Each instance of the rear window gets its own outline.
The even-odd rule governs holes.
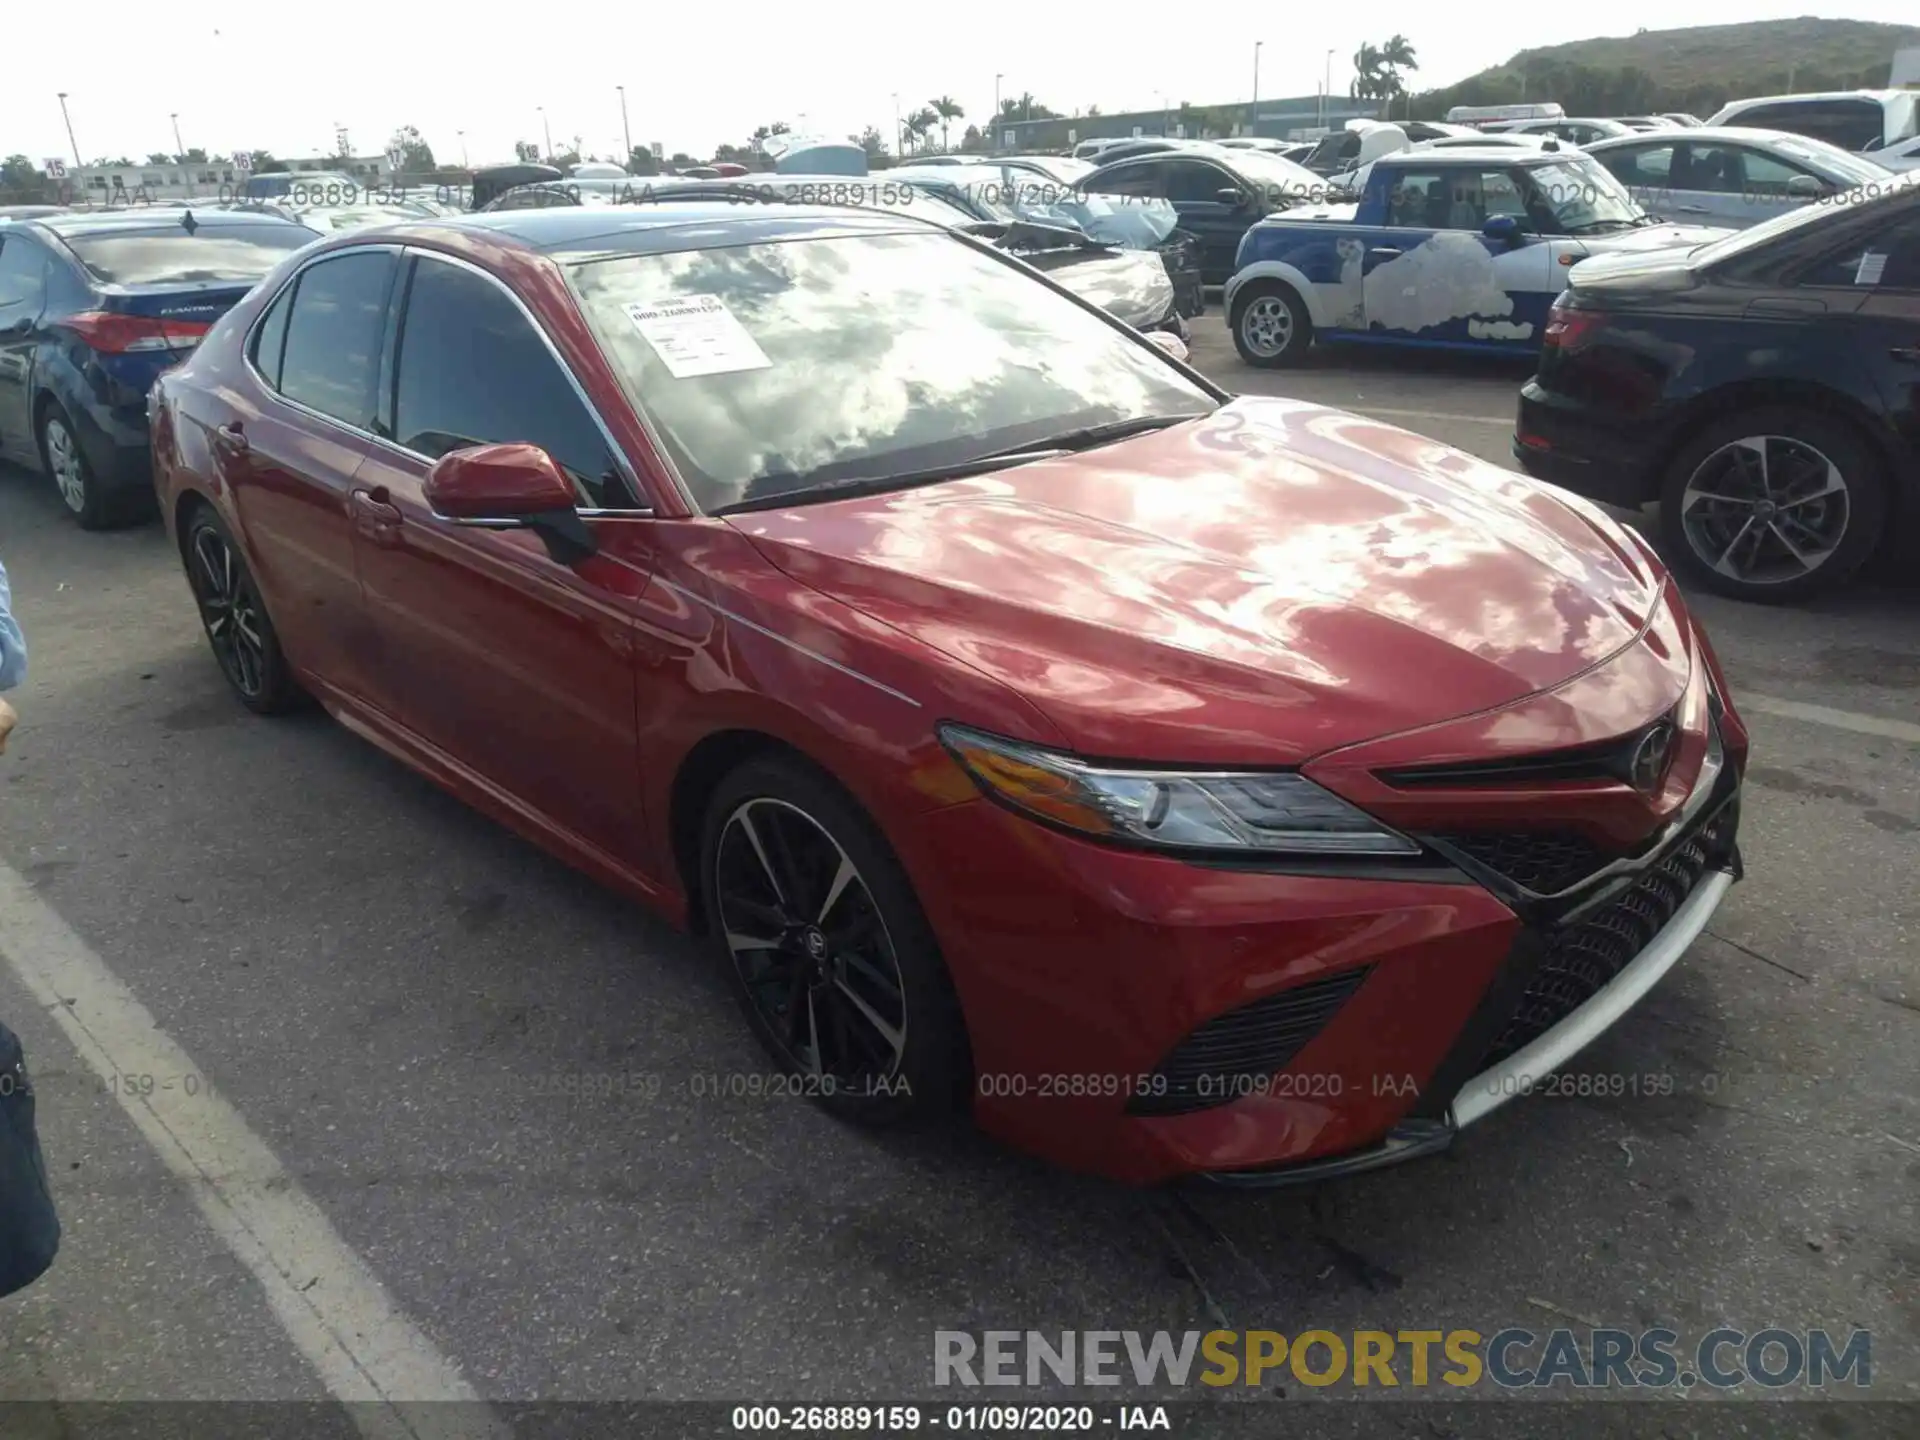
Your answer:
[[[178,225],[148,230],[117,231],[65,237],[66,243],[94,279],[102,283],[123,285],[208,282],[253,282],[265,276],[284,256],[318,238],[317,233],[297,224],[266,224],[239,226],[203,224],[190,233]]]
[[[1729,123],[1743,127],[1781,130],[1830,143],[1848,151],[1859,152],[1882,143],[1886,124],[1885,110],[1878,101],[1845,99],[1775,103],[1741,111]]]

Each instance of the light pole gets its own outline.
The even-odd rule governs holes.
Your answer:
[[[545,143],[545,159],[550,164],[554,155],[551,137],[550,127],[544,105],[537,107],[541,118]]]
[[[1320,126],[1323,130],[1330,127],[1331,95],[1330,88],[1331,62],[1336,50],[1330,47],[1326,53],[1322,92],[1322,112]]]
[[[462,169],[470,169],[468,158],[467,146],[464,138],[465,130],[458,130],[456,133],[461,145],[462,155]]]
[[[901,125],[899,102],[899,95],[896,91],[892,96],[896,134],[896,156],[904,157],[904,136]]]
[[[990,149],[995,150],[999,149],[998,133],[1001,122],[1001,89],[1004,75],[996,72],[992,124],[993,128]]]
[[[1161,103],[1163,113],[1162,126],[1162,136],[1166,137],[1170,120],[1170,105],[1166,92],[1155,92]]]
[[[623,128],[623,137],[626,147],[626,152],[623,158],[623,168],[630,166],[633,149],[631,141],[627,107],[624,86],[616,86],[620,99]]]
[[[1255,42],[1254,49],[1253,72],[1253,86],[1252,101],[1255,106],[1258,106],[1260,53],[1264,42]]]
[[[82,163],[66,103],[67,97],[67,92],[58,92],[58,97],[70,143],[74,155],[76,168],[80,167]]]
[[[178,118],[177,113],[171,113],[170,118],[173,134],[176,144],[176,156],[184,156],[184,147],[182,143],[178,126]]]

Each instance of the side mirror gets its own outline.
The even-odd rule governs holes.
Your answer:
[[[1487,219],[1483,226],[1483,234],[1489,239],[1510,245],[1516,243],[1523,233],[1519,221],[1511,215],[1497,215]]]
[[[1827,193],[1827,187],[1814,175],[1797,174],[1790,177],[1787,184],[1787,193],[1789,197],[1799,199],[1818,199]]]
[[[1146,333],[1146,339],[1173,359],[1183,363],[1188,362],[1190,354],[1188,346],[1176,335],[1168,331],[1158,330]]]
[[[1236,209],[1244,207],[1248,202],[1245,192],[1236,186],[1223,186],[1216,193],[1216,198],[1222,203]]]
[[[520,443],[482,445],[450,451],[434,463],[423,484],[423,496],[436,514],[455,523],[485,528],[527,528],[537,532],[555,561],[572,566],[596,552],[598,543],[578,512],[576,491],[553,458],[538,446]]]

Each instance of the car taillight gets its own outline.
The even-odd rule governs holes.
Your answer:
[[[1605,326],[1605,317],[1593,311],[1578,310],[1556,303],[1550,310],[1542,344],[1548,348],[1575,349],[1590,341],[1594,334]]]
[[[86,312],[65,318],[60,324],[75,333],[94,350],[110,354],[162,351],[187,350],[197,345],[210,327],[210,322],[182,320],[107,312]]]

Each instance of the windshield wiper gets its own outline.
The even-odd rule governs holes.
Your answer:
[[[708,512],[716,516],[810,504],[961,479],[1016,465],[1054,458],[1203,417],[1203,413],[1137,417],[1080,428],[952,464],[878,475],[806,484],[807,474],[790,472],[760,477],[757,483],[796,482],[787,490],[740,500]]]
[[[1069,453],[1065,448],[1024,446],[1016,450],[998,452],[949,465],[810,484],[806,484],[806,474],[789,472],[759,477],[759,483],[797,481],[793,488],[740,500],[707,512],[714,516],[782,508],[879,493],[970,477],[1026,462],[1058,457]]]
[[[1203,417],[1206,412],[1144,417],[1136,417],[1070,430],[1032,442],[1021,449],[1047,448],[1065,451],[1080,451],[1152,431],[1160,430]]]

